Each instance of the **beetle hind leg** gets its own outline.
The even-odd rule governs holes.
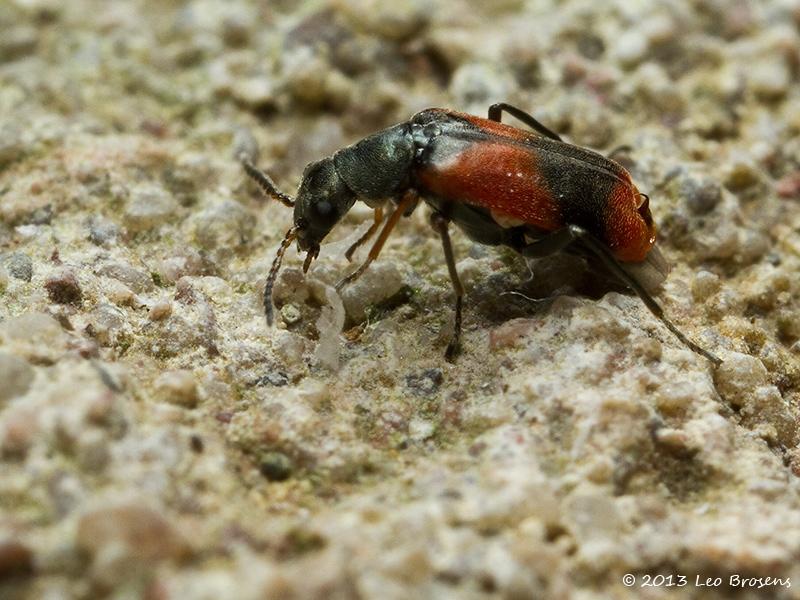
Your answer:
[[[531,257],[543,257],[561,250],[574,243],[580,243],[584,250],[596,256],[601,262],[616,278],[635,292],[652,314],[666,326],[683,344],[696,353],[706,358],[717,367],[723,362],[713,354],[693,342],[680,331],[666,316],[662,308],[638,280],[626,271],[607,246],[598,240],[586,230],[578,226],[570,225],[553,232],[532,243],[520,249],[521,255]]]
[[[503,112],[507,112],[539,133],[549,138],[559,141],[563,141],[559,135],[541,123],[530,114],[515,106],[505,103],[497,103],[490,106],[488,112],[488,119],[497,122],[501,122],[501,116]]]
[[[442,241],[443,249],[452,285],[455,295],[455,304],[454,331],[453,336],[446,349],[445,356],[446,360],[452,361],[460,350],[460,343],[462,319],[462,309],[464,290],[459,278],[455,263],[454,255],[448,229],[449,220],[439,212],[432,213],[430,221],[433,228],[439,234]]]

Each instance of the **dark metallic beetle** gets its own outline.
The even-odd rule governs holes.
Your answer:
[[[447,226],[452,220],[473,240],[486,245],[507,245],[527,257],[541,257],[564,250],[588,256],[641,297],[648,309],[691,349],[719,365],[720,359],[693,343],[670,322],[648,291],[665,279],[669,267],[655,246],[656,234],[647,196],[638,191],[626,169],[598,153],[563,142],[560,137],[523,111],[506,103],[491,105],[487,119],[443,109],[426,109],[402,123],[389,127],[306,167],[296,200],[278,190],[270,178],[242,155],[243,167],[267,195],[294,209],[294,225],[287,233],[277,253],[264,289],[264,304],[268,323],[272,322],[272,289],[284,253],[294,239],[306,253],[304,271],[319,253],[321,241],[359,198],[374,209],[374,224],[346,253],[347,258],[384,224],[364,264],[337,284],[337,291],[360,276],[379,253],[399,218],[412,212],[421,198],[433,208],[431,223],[440,236],[455,295],[455,329],[445,357],[453,358],[459,347],[463,290],[458,276]],[[504,110],[537,131],[532,133],[499,122]],[[383,208],[389,199],[395,207],[384,223]]]

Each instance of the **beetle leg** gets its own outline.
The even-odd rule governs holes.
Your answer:
[[[364,263],[355,271],[343,278],[335,287],[338,293],[347,285],[351,283],[361,276],[375,258],[377,258],[390,234],[408,207],[416,203],[418,198],[417,193],[409,190],[403,197],[394,210],[388,218],[375,242],[374,242]]]
[[[620,154],[628,154],[633,151],[633,147],[628,144],[624,144],[615,147],[607,154],[607,158],[611,160],[616,160],[616,156]]]
[[[497,103],[490,106],[488,112],[488,118],[493,121],[501,122],[501,116],[503,111],[507,112],[536,131],[545,136],[558,141],[563,141],[561,137],[550,129],[542,124],[530,114],[512,105],[505,103]]]
[[[240,158],[241,163],[247,174],[254,180],[265,195],[274,199],[289,207],[294,207],[294,200],[288,195],[280,191],[269,176],[257,167],[244,154]]]
[[[438,212],[432,212],[430,220],[431,224],[434,230],[438,232],[441,238],[445,257],[453,289],[455,293],[455,307],[454,330],[453,336],[447,347],[445,354],[445,359],[451,362],[460,350],[460,342],[462,318],[462,302],[464,290],[459,278],[455,263],[454,256],[448,230],[449,221],[445,216]]]
[[[383,219],[383,208],[379,206],[374,209],[374,222],[364,234],[355,242],[349,247],[345,253],[345,256],[349,262],[352,262],[352,256],[356,249],[365,243],[377,230]]]
[[[679,340],[696,353],[702,355],[718,367],[722,362],[718,357],[702,348],[687,338],[666,316],[662,308],[640,283],[623,268],[607,246],[598,240],[586,230],[578,226],[571,225],[545,236],[523,248],[521,252],[524,256],[537,257],[542,257],[558,251],[573,243],[578,241],[601,261],[605,267],[623,283],[632,289],[640,298],[653,315],[663,323]]]

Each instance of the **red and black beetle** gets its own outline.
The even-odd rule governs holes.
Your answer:
[[[359,198],[374,209],[374,224],[346,253],[347,258],[384,224],[363,265],[337,284],[337,291],[357,278],[379,254],[390,233],[401,217],[412,212],[421,198],[432,207],[431,225],[440,235],[455,295],[455,332],[445,355],[452,359],[459,347],[463,290],[459,280],[448,232],[448,222],[455,222],[472,240],[487,245],[507,245],[526,257],[542,257],[565,249],[594,259],[641,298],[650,311],[690,348],[718,365],[722,361],[687,338],[668,319],[647,290],[665,279],[669,267],[655,246],[656,234],[647,196],[638,191],[627,171],[614,161],[595,152],[563,142],[560,137],[521,109],[502,103],[491,105],[487,119],[443,109],[426,109],[407,121],[391,126],[306,167],[296,199],[278,190],[270,178],[244,156],[240,157],[246,171],[269,196],[294,209],[294,226],[287,232],[271,268],[264,291],[264,305],[268,322],[272,324],[272,289],[285,250],[296,239],[299,249],[307,251],[304,270],[319,253],[320,243]],[[501,123],[504,110],[532,128],[536,134]],[[388,199],[395,206],[384,223],[383,209]]]

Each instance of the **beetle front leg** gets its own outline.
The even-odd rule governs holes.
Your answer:
[[[430,221],[434,230],[438,232],[441,238],[446,261],[453,289],[455,293],[455,306],[454,329],[453,337],[447,347],[445,354],[445,359],[451,362],[460,350],[460,344],[462,317],[462,301],[464,294],[464,290],[459,278],[455,263],[454,255],[448,229],[449,220],[445,216],[438,212],[431,213]]]
[[[578,226],[570,225],[547,235],[522,248],[519,252],[528,257],[543,257],[559,251],[576,242],[580,242],[584,248],[596,256],[610,272],[637,294],[651,313],[665,325],[679,340],[694,352],[703,356],[709,360],[718,367],[722,362],[718,357],[702,348],[686,337],[666,316],[662,308],[643,286],[623,268],[618,260],[607,246],[598,240],[586,230]]]
[[[541,123],[530,114],[512,105],[505,103],[497,103],[490,106],[488,112],[488,119],[497,122],[501,122],[501,116],[504,111],[510,114],[539,133],[545,136],[558,141],[563,141],[559,135]]]
[[[362,236],[348,248],[344,255],[349,262],[352,262],[352,256],[356,249],[365,243],[377,230],[383,220],[383,208],[379,206],[374,209],[374,222]]]
[[[344,278],[336,285],[336,291],[339,292],[347,285],[354,281],[363,274],[372,262],[377,258],[390,234],[401,218],[409,208],[417,203],[418,199],[417,193],[412,190],[408,190],[387,220],[378,237],[371,248],[367,258],[363,264],[355,271]]]

